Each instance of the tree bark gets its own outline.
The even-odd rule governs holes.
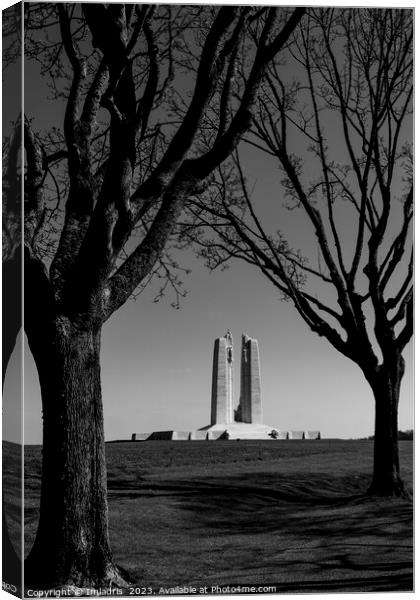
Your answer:
[[[384,496],[403,496],[407,495],[403,482],[400,476],[398,436],[398,407],[401,381],[403,376],[405,363],[401,355],[390,362],[385,361],[371,385],[374,393],[375,403],[375,425],[373,478],[369,490],[369,494]]]
[[[43,466],[39,523],[35,542],[24,567],[28,583],[42,587],[73,585],[80,587],[95,587],[105,585],[125,585],[121,571],[113,564],[108,535],[108,518],[105,451],[100,374],[100,327],[81,327],[63,316],[55,316],[51,321],[51,326],[37,335],[28,335],[28,339],[39,373],[43,407]]]

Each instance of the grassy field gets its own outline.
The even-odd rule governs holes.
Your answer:
[[[125,442],[107,444],[110,523],[110,535],[115,558],[137,585],[153,587],[156,592],[160,586],[276,586],[277,592],[368,591],[412,590],[412,502],[400,499],[372,499],[363,495],[369,484],[374,444],[369,441],[309,441]],[[26,553],[32,544],[36,529],[40,479],[40,447],[26,447]],[[402,474],[408,486],[412,485],[412,441],[400,442]],[[6,488],[13,484],[13,476],[6,470]],[[17,450],[7,445],[6,454]],[[11,534],[15,520],[11,514]]]

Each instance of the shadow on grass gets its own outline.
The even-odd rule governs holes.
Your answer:
[[[181,510],[192,512],[199,521],[208,526],[228,532],[231,528],[257,532],[270,527],[285,529],[296,528],[318,535],[335,531],[342,536],[346,536],[346,522],[342,520],[345,513],[351,532],[380,534],[384,524],[412,523],[412,503],[406,500],[400,499],[373,498],[365,493],[369,478],[359,478],[356,484],[344,478],[322,477],[312,477],[308,473],[294,477],[268,476],[259,474],[189,479],[170,479],[166,482],[153,480],[131,481],[114,479],[107,484],[110,500],[124,499],[129,500],[167,497],[176,502]],[[313,520],[314,512],[322,515],[322,519]],[[294,522],[296,514],[300,522]],[[353,493],[343,493],[346,489]]]
[[[274,586],[276,589],[276,593],[297,593],[301,592],[305,593],[352,592],[379,592],[408,591],[413,590],[413,579],[412,575],[392,575],[386,576],[380,575],[380,576],[360,578],[340,578],[328,580],[310,580],[295,582],[288,582],[283,584],[267,582],[264,586]]]
[[[135,498],[150,496],[168,495],[177,496],[222,496],[227,498],[231,496],[245,495],[289,502],[296,502],[312,504],[335,504],[366,500],[365,492],[369,483],[368,478],[360,478],[356,486],[353,480],[347,481],[346,478],[315,477],[305,474],[295,478],[261,473],[244,474],[214,477],[210,476],[196,478],[174,477],[170,476],[157,478],[118,479],[114,477],[108,479],[108,491],[114,497],[121,496]]]
[[[195,571],[198,585],[204,579],[225,585],[234,580],[243,585],[253,581],[263,582],[263,586],[276,585],[277,592],[344,591],[400,591],[412,589],[412,504],[406,500],[372,498],[364,493],[368,486],[369,477],[334,477],[328,474],[301,473],[284,477],[265,473],[244,474],[226,477],[176,478],[167,472],[167,479],[152,477],[142,482],[113,480],[109,487],[110,502],[118,505],[123,499],[127,505],[139,506],[150,505],[159,511],[159,506],[171,508],[171,519],[166,529],[179,540],[179,546],[171,549],[178,562],[187,545],[197,544],[196,540],[209,540],[209,547],[194,545],[197,552],[209,557],[200,578],[199,567],[186,566],[190,571],[190,579]]]

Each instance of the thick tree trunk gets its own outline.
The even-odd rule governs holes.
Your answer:
[[[375,379],[371,383],[375,400],[375,427],[373,479],[368,493],[384,496],[399,496],[406,495],[406,490],[400,476],[398,436],[398,407],[401,381],[404,373],[404,360],[400,355],[390,364],[384,363]]]
[[[39,524],[35,542],[25,565],[25,573],[28,584],[44,587],[75,585],[79,587],[96,587],[106,585],[124,585],[124,580],[113,562],[108,537],[108,516],[104,436],[100,373],[100,329],[79,328],[66,317],[55,317],[50,330],[33,337],[33,332],[28,339],[39,372],[43,407],[43,465]]]

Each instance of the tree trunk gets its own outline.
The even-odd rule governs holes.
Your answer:
[[[35,542],[25,565],[25,573],[28,584],[44,587],[75,585],[79,587],[94,587],[113,584],[124,585],[125,581],[113,562],[109,543],[105,451],[100,374],[100,329],[78,327],[66,317],[54,317],[50,329],[33,336],[33,329],[28,339],[39,373],[43,408],[43,461],[39,525]]]
[[[385,361],[375,379],[371,384],[375,400],[375,426],[373,479],[368,493],[383,496],[403,496],[407,494],[400,476],[398,436],[398,407],[401,381],[404,373],[404,359],[399,355],[389,366]]]

